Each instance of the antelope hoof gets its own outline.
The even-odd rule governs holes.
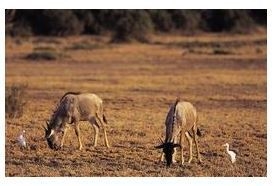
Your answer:
[[[81,146],[80,145],[79,150],[82,150],[83,147]]]
[[[199,163],[202,163],[203,162],[200,158],[198,159]]]
[[[182,167],[184,165],[184,161],[182,161],[181,163]]]
[[[191,157],[188,161],[189,165],[191,163],[192,159]]]

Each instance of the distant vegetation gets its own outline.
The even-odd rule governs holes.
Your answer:
[[[144,10],[51,10],[46,10],[6,10],[6,34],[13,36],[29,36],[33,35],[56,36],[62,36],[86,34],[95,35],[111,34],[113,42],[119,42],[135,40],[142,42],[147,42],[149,34],[156,32],[170,33],[193,34],[201,32],[221,32],[248,33],[253,31],[260,27],[266,28],[267,22],[267,9],[249,10],[234,10],[230,9],[226,10]]]
[[[26,58],[26,59],[31,60],[36,60],[34,61],[41,60],[55,60],[59,58],[59,54],[55,52],[51,51],[36,51],[38,52],[33,52],[27,55]]]
[[[5,109],[6,117],[13,118],[18,118],[22,116],[26,102],[26,93],[27,85],[13,85],[10,87],[6,87],[5,92]]]

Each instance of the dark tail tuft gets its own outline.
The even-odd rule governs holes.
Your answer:
[[[108,124],[107,120],[104,114],[103,115],[103,121],[107,124]]]
[[[201,131],[200,132],[199,128],[197,128],[197,134],[198,136],[202,136]]]
[[[174,112],[175,114],[176,106],[178,103],[179,101],[180,103],[180,97],[177,97],[175,102],[174,105]]]
[[[64,97],[70,94],[77,95],[82,94],[79,92],[68,92],[66,93],[61,97],[60,102],[62,101]]]
[[[197,128],[197,130],[196,134],[200,137],[202,136],[202,134],[199,128]],[[194,135],[189,132],[191,131],[193,130],[191,130],[187,132],[189,133],[187,134],[189,134],[192,139],[193,136]]]
[[[175,103],[175,107],[178,103],[179,101],[180,103],[180,97],[177,97]]]

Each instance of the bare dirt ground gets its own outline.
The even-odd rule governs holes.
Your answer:
[[[207,35],[186,37],[178,36],[154,36],[152,44],[109,44],[107,37],[86,37],[52,38],[37,37],[25,39],[13,38],[6,38],[6,87],[21,84],[27,85],[27,101],[22,118],[6,118],[5,133],[5,176],[183,176],[267,176],[267,123],[266,110],[267,106],[266,33],[256,35]],[[104,101],[105,113],[109,123],[107,132],[111,148],[107,149],[104,145],[101,131],[98,147],[93,148],[93,129],[87,122],[81,123],[81,130],[84,149],[78,151],[78,141],[72,128],[65,141],[65,147],[59,151],[54,151],[48,148],[42,126],[51,115],[62,95],[69,91],[93,92],[100,96]],[[177,157],[178,162],[169,168],[165,168],[165,163],[159,161],[161,151],[154,148],[159,142],[159,137],[164,137],[164,121],[170,104],[174,102],[178,95],[184,100],[192,102],[196,106],[199,116],[199,127],[203,135],[198,139],[203,163],[199,165],[195,157],[191,164],[179,165],[179,150]],[[25,57],[35,51],[45,51],[56,54],[56,60],[34,60]],[[235,164],[231,163],[223,145],[228,142],[237,153],[237,160]],[[22,150],[16,141],[21,129],[25,129],[28,147]],[[188,156],[188,148],[185,148],[185,160]]]

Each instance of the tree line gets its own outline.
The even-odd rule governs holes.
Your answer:
[[[144,42],[148,40],[149,33],[169,33],[192,34],[203,32],[222,32],[245,33],[253,32],[259,27],[266,28],[267,22],[267,9],[243,9],[221,9],[199,10],[184,10],[180,9],[160,10],[151,9],[147,10],[123,10],[111,9],[107,10],[103,9],[84,10],[76,9],[72,10],[68,9],[64,10],[56,9],[22,9],[18,10],[6,10],[6,35],[17,36],[29,36],[33,35],[52,36],[63,36],[87,34],[90,35],[100,35],[111,34],[113,41],[117,42],[135,40]],[[7,26],[8,22],[11,26]]]

